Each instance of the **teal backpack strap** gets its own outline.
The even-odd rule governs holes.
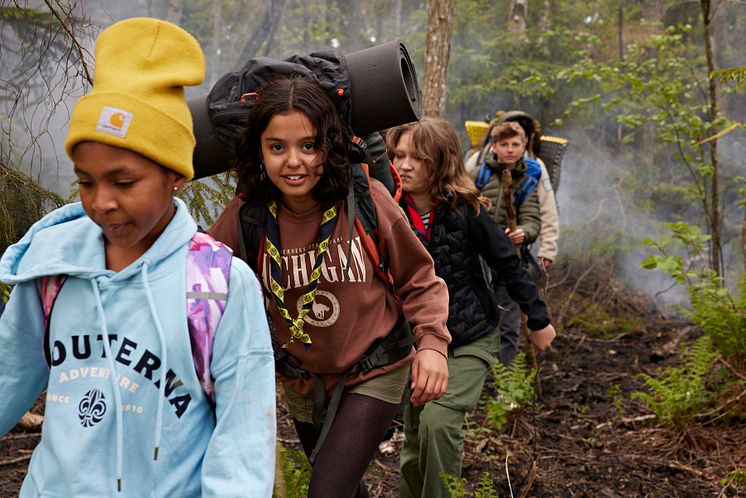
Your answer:
[[[232,254],[230,249],[206,234],[197,231],[190,242],[187,267],[187,293],[186,297],[188,325],[193,359],[196,372],[204,392],[210,401],[214,403],[214,380],[211,374],[211,364],[215,336],[227,302]]]

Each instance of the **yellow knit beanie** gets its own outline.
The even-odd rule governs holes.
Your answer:
[[[79,142],[92,141],[134,151],[190,179],[194,176],[192,158],[195,145],[191,115],[185,99],[184,85],[199,85],[204,80],[205,68],[204,56],[197,41],[188,33],[179,27],[166,21],[148,18],[131,18],[114,24],[102,32],[97,40],[94,82],[92,91],[78,100],[73,111],[65,146],[67,154],[72,158],[72,150]]]

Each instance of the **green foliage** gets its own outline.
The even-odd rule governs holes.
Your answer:
[[[719,79],[721,83],[725,84],[731,82],[735,82],[735,91],[741,91],[746,90],[746,67],[733,67],[716,70],[713,74],[713,76]]]
[[[499,498],[494,488],[494,484],[488,472],[483,472],[480,480],[472,493],[468,493],[466,489],[467,482],[466,478],[457,478],[449,474],[441,473],[440,475],[444,482],[446,487],[452,498],[464,498],[468,497],[479,498]]]
[[[655,377],[643,373],[637,374],[649,392],[638,391],[632,392],[631,399],[642,401],[652,410],[663,424],[674,428],[683,429],[702,408],[712,399],[714,394],[707,386],[706,377],[717,354],[713,348],[712,341],[708,335],[703,335],[694,344],[691,350],[681,352],[681,367],[668,367],[664,370],[658,369]]]
[[[672,27],[627,46],[623,59],[611,60],[598,57],[594,50],[577,50],[579,61],[557,74],[558,80],[575,88],[587,84],[587,91],[569,105],[567,113],[584,121],[598,124],[613,118],[621,134],[623,158],[636,164],[629,175],[619,174],[620,188],[636,199],[650,199],[656,209],[651,214],[668,221],[686,216],[707,227],[710,232],[725,231],[728,226],[712,213],[717,208],[712,201],[715,196],[733,198],[736,183],[726,164],[714,160],[710,154],[711,142],[705,141],[732,129],[738,124],[721,115],[712,119],[710,96],[707,90],[709,81],[703,44],[692,42],[694,28],[689,25]],[[707,246],[721,245],[724,237],[707,241]],[[722,247],[712,247],[713,254],[720,254]],[[711,265],[718,263],[718,259],[714,257],[708,259]]]
[[[303,498],[307,496],[311,473],[311,466],[303,451],[287,449],[279,443],[277,446],[284,484],[285,495],[277,498]]]
[[[611,402],[619,414],[622,415],[625,413],[622,403],[624,399],[624,396],[622,392],[620,384],[613,384],[608,387],[606,393],[605,398],[607,402]]]
[[[11,288],[11,286],[5,283],[0,281],[0,300],[2,300],[5,304],[8,301]]]
[[[62,206],[65,202],[60,196],[46,189],[28,177],[19,172],[10,169],[0,164],[0,255],[10,245],[18,240],[29,228],[35,222],[51,209]]]
[[[508,368],[498,361],[492,366],[492,372],[497,393],[496,397],[488,400],[486,405],[487,417],[495,429],[499,431],[507,424],[510,418],[523,412],[526,408],[534,405],[535,393],[535,384],[536,370],[529,368],[525,353],[520,352]]]
[[[618,334],[635,330],[644,330],[644,322],[639,316],[622,316],[616,311],[613,312],[609,307],[603,304],[595,303],[591,303],[579,313],[572,318],[568,324],[570,326],[578,326],[593,336],[603,339],[608,339]]]
[[[645,269],[657,269],[672,276],[677,283],[685,285],[689,294],[691,309],[680,308],[683,314],[704,331],[710,338],[715,348],[727,359],[746,360],[746,274],[741,275],[736,293],[732,293],[722,285],[722,279],[712,270],[704,266],[706,243],[709,239],[709,235],[704,235],[698,227],[693,227],[683,222],[667,224],[671,232],[657,240],[648,238],[642,241],[649,247],[656,250],[658,254],[649,254],[642,264]]]
[[[727,486],[731,485],[737,488],[741,488],[746,489],[746,470],[740,469],[730,472],[725,478],[720,481],[722,485]]]
[[[221,175],[216,175],[204,180],[188,182],[181,191],[179,195],[185,202],[190,212],[198,222],[203,222],[208,226],[212,225],[217,217],[223,209],[234,197],[236,192],[235,185],[234,174],[229,172]]]

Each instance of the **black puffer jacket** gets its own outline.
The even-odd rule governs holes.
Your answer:
[[[484,278],[479,259],[480,254],[487,263],[505,282],[511,297],[528,317],[528,327],[532,330],[539,330],[550,323],[545,304],[541,299],[537,288],[521,265],[511,241],[483,208],[476,216],[472,206],[461,205],[456,211],[443,201],[436,209],[434,220],[430,222],[430,241],[426,246],[434,261],[436,274],[446,282],[449,293],[449,317],[447,325],[452,337],[450,348],[462,346],[488,334],[497,326],[499,319],[493,293]]]

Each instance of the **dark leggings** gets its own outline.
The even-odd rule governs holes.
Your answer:
[[[369,497],[366,486],[361,482],[364,474],[398,409],[398,405],[360,394],[346,394],[342,396],[335,419],[314,464],[310,482],[308,498],[365,498]],[[293,420],[296,430],[306,455],[310,457],[320,432],[313,424]]]

